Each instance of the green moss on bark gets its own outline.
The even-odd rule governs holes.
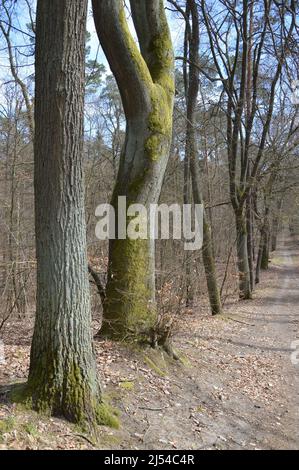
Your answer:
[[[145,151],[151,161],[155,162],[161,157],[167,155],[171,141],[172,127],[173,99],[175,90],[173,69],[174,65],[173,51],[170,33],[166,19],[165,19],[160,33],[153,38],[149,47],[149,51],[152,57],[150,70],[149,69],[138,48],[129,30],[123,6],[120,10],[120,23],[131,58],[138,71],[139,75],[144,83],[149,95],[149,101],[152,108],[148,118],[148,135],[145,140]],[[165,15],[164,11],[161,10],[161,20]]]
[[[55,375],[52,363],[48,369],[40,370],[39,366],[42,362],[37,367],[34,372],[30,374],[28,382],[23,384],[16,384],[12,389],[10,393],[10,399],[28,409],[32,409],[42,414],[49,416],[63,416],[71,422],[78,424],[83,429],[89,430],[93,428],[98,424],[119,428],[119,422],[114,409],[107,404],[103,402],[98,386],[90,383],[90,379],[86,377],[79,366],[73,363],[62,372],[62,368],[58,367]]]
[[[171,38],[162,2],[160,3],[160,29],[159,34],[152,38],[149,47],[150,60],[146,57],[147,63],[138,48],[129,30],[123,5],[120,4],[118,26],[121,30],[126,47],[144,92],[145,109],[141,116],[137,116],[145,127],[144,134],[141,138],[141,159],[144,163],[143,168],[139,168],[139,176],[129,180],[125,192],[129,203],[133,203],[139,200],[146,185],[151,183],[150,179],[161,159],[167,159],[171,142],[174,89],[174,62]],[[145,331],[149,331],[154,326],[156,318],[156,311],[152,301],[153,295],[150,279],[151,273],[149,240],[130,240],[111,240],[110,251],[109,272],[104,309],[104,322],[99,335],[119,340],[139,340]],[[119,193],[117,187],[114,192],[115,198]],[[132,159],[131,154],[123,158]]]
[[[154,307],[151,303],[151,293],[149,285],[149,240],[135,240],[125,239],[125,240],[112,240],[110,275],[107,286],[107,298],[104,308],[104,322],[101,331],[101,335],[111,337],[117,340],[135,340],[139,338],[140,332],[149,330],[153,325],[155,321],[155,312]]]

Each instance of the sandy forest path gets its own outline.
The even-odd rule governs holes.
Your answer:
[[[298,318],[299,294],[298,284],[299,274],[299,244],[285,232],[280,238],[278,249],[272,256],[269,270],[263,273],[261,284],[256,289],[253,301],[227,303],[224,316],[213,318],[201,308],[186,316],[180,331],[174,338],[175,346],[182,354],[184,364],[174,361],[165,360],[160,352],[140,351],[110,342],[96,342],[95,347],[105,395],[120,411],[121,426],[119,430],[101,428],[98,448],[117,449],[299,449],[299,365],[291,362],[292,342],[299,340]],[[5,393],[0,404],[0,448],[41,449],[95,448],[75,427],[59,419],[42,417],[34,413],[19,409],[5,400]],[[3,337],[6,359],[6,363],[0,367],[0,382],[5,385],[16,380],[25,380],[28,369],[30,344],[34,318],[7,324]]]
[[[173,370],[169,375],[168,400],[152,395],[143,412],[136,406],[133,413],[127,413],[126,423],[129,430],[133,422],[138,423],[139,442],[134,442],[137,448],[165,448],[170,447],[204,449],[299,449],[299,366],[291,362],[292,342],[299,339],[298,321],[299,317],[299,248],[298,243],[285,232],[280,238],[278,248],[273,256],[270,269],[263,277],[263,281],[256,290],[253,300],[234,304],[227,308],[224,318],[220,319],[204,318],[200,321],[192,318],[185,332],[177,341],[177,345],[188,359],[190,367],[180,372]],[[127,442],[132,447],[132,432]]]
[[[219,410],[215,412],[210,428],[218,437],[218,446],[222,436],[224,441],[223,448],[293,449],[299,449],[299,356],[293,348],[299,349],[299,331],[298,327],[299,315],[299,246],[286,230],[280,238],[277,251],[273,254],[270,270],[264,277],[262,284],[257,288],[252,301],[233,305],[226,313],[229,318],[239,323],[240,327],[235,329],[225,327],[227,343],[223,348],[224,360],[227,352],[232,361],[228,368],[230,376],[223,375],[219,371],[219,377],[223,391],[232,386],[234,393],[228,392]],[[292,361],[292,353],[296,362]],[[224,344],[225,340],[218,339]],[[213,445],[217,446],[217,439]]]

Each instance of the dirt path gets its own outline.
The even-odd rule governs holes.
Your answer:
[[[239,322],[241,327],[236,330],[227,329],[226,334],[231,333],[231,337],[227,338],[228,343],[224,347],[224,354],[228,353],[231,357],[229,385],[219,372],[221,385],[224,390],[233,384],[234,397],[223,401],[222,409],[214,415],[212,426],[216,434],[220,434],[227,440],[222,447],[226,448],[299,449],[299,365],[292,364],[291,357],[292,350],[291,343],[299,338],[298,321],[299,294],[298,290],[299,268],[299,253],[298,244],[284,234],[280,240],[278,249],[273,258],[270,270],[255,293],[255,299],[245,304],[234,305],[227,314]],[[234,369],[240,380],[235,379]]]
[[[125,416],[126,429],[135,428],[135,433],[130,432],[120,445],[141,448],[161,448],[174,447],[192,449],[238,449],[242,448],[261,449],[299,449],[299,366],[291,363],[291,342],[299,338],[298,321],[299,294],[298,290],[299,268],[299,246],[284,234],[273,258],[269,272],[263,276],[264,280],[258,288],[252,301],[234,304],[226,313],[229,318],[218,320],[207,318],[189,320],[194,334],[190,335],[190,324],[184,335],[177,340],[177,345],[189,359],[191,366],[181,370],[175,365],[170,372],[167,381],[168,386],[167,395],[148,394],[141,385],[134,401],[129,395],[129,404]],[[148,411],[138,408],[137,397],[143,393],[146,399]]]
[[[182,331],[176,336],[175,345],[184,356],[184,364],[167,360],[158,352],[143,352],[107,342],[96,343],[97,359],[106,397],[121,411],[121,426],[119,430],[101,429],[100,449],[299,449],[299,366],[291,363],[291,342],[299,339],[298,320],[299,293],[298,289],[299,269],[299,244],[285,235],[280,240],[278,250],[274,253],[269,271],[262,276],[262,282],[255,291],[253,300],[246,302],[235,302],[226,307],[225,315],[220,318],[213,318],[202,310],[186,317]],[[43,418],[31,412],[22,412],[4,401],[0,406],[0,417],[3,421],[2,430],[0,420],[0,448],[31,448],[35,449],[52,448],[92,448],[91,444],[83,438],[77,430],[61,420]],[[28,369],[30,340],[33,322],[28,320],[25,324],[12,324],[7,327],[4,339],[6,356],[6,363],[0,371],[0,380],[4,384],[17,379],[24,380]]]

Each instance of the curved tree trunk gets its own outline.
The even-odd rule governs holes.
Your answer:
[[[139,202],[149,209],[150,204],[157,204],[169,155],[172,133],[172,120],[174,89],[174,66],[172,44],[164,9],[163,0],[150,0],[144,3],[137,0],[130,1],[133,20],[139,42],[140,52],[130,33],[125,15],[123,0],[93,0],[93,9],[96,28],[102,46],[119,87],[126,117],[126,138],[120,161],[120,165],[112,201],[116,214],[116,228],[118,220],[118,196],[126,196],[127,205]],[[140,332],[148,332],[156,321],[155,298],[154,244],[152,240],[140,239],[134,240],[127,238],[125,234],[116,233],[116,240],[110,240],[108,275],[103,323],[100,335],[117,339],[127,339],[138,336]],[[126,225],[131,221],[127,216]]]
[[[92,426],[102,418],[101,397],[92,345],[89,288],[87,273],[86,236],[84,205],[84,188],[82,162],[83,143],[84,50],[87,1],[79,0],[52,0],[48,2],[39,0],[37,6],[36,62],[35,135],[34,151],[35,161],[35,206],[37,273],[37,294],[36,319],[31,351],[29,378],[24,395],[30,399],[34,408],[55,415],[61,415],[74,422],[87,423]]]

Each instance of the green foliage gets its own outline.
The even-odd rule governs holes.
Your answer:
[[[0,420],[0,435],[3,434],[8,433],[14,430],[16,424],[15,419],[14,417],[8,417],[8,418]]]
[[[118,429],[120,426],[120,422],[118,416],[118,411],[106,403],[101,403],[97,408],[97,420],[98,424],[107,426],[113,428]]]
[[[36,425],[33,423],[27,422],[29,423],[24,423],[22,426],[25,432],[33,437],[37,437],[39,433],[38,432]]]
[[[91,38],[91,34],[86,30],[86,37],[85,58],[85,92],[89,94],[94,94],[99,91],[102,82],[102,78],[106,70],[104,65],[99,63],[97,60],[97,56],[95,59],[89,59],[91,48],[88,44]]]
[[[124,381],[119,383],[119,387],[126,390],[131,391],[134,389],[134,383],[131,381]]]
[[[105,72],[105,68],[103,64],[98,63],[97,60],[90,60],[90,59],[86,61],[85,66],[85,79],[86,93],[88,93],[93,94],[99,91],[100,86],[102,82],[102,77]]]

